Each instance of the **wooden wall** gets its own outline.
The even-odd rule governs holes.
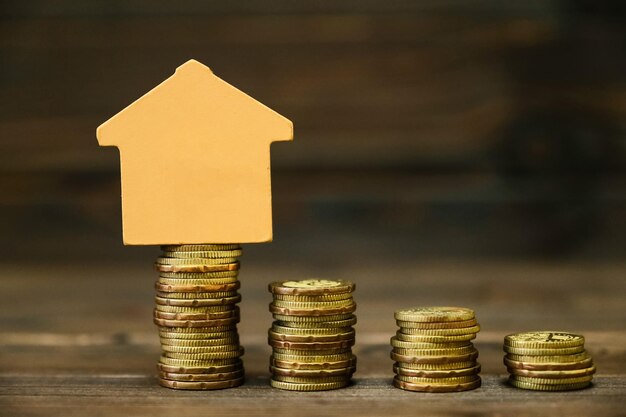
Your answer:
[[[192,57],[209,65],[219,76],[291,119],[295,125],[295,143],[275,145],[272,150],[275,242],[271,248],[255,248],[261,259],[360,256],[374,252],[389,257],[570,257],[623,259],[626,246],[626,56],[625,11],[620,2],[599,2],[395,1],[330,2],[326,1],[173,2],[162,0],[91,2],[3,1],[0,24],[0,226],[2,251],[8,261],[23,259],[133,259],[145,250],[121,248],[118,154],[114,149],[98,148],[94,128],[172,73],[179,64]],[[329,241],[337,249],[328,254]]]

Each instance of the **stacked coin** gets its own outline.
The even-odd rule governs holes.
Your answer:
[[[159,327],[162,355],[158,364],[159,382],[162,386],[177,389],[208,390],[234,387],[243,384],[244,372],[241,360],[243,349],[240,344],[236,325],[239,321],[239,309],[236,304],[240,301],[238,275],[239,265],[238,258],[242,252],[239,245],[216,244],[212,245],[182,245],[162,246],[163,254],[154,264],[160,275],[156,283],[156,307],[154,311],[154,321]]]
[[[395,375],[393,382],[395,387],[410,391],[433,392],[449,392],[473,390],[481,385],[480,366],[476,361],[478,354],[471,341],[480,329],[473,310],[457,307],[416,307],[395,312],[395,319],[400,328],[391,340],[392,349],[391,358],[396,361],[393,368]]]
[[[510,384],[518,388],[541,391],[560,391],[581,389],[590,385],[596,369],[590,356],[584,348],[584,336],[565,332],[542,331],[511,334],[505,337],[504,344],[505,357],[504,362],[510,375],[509,380]]]
[[[354,284],[344,281],[310,279],[299,281],[284,281],[271,283],[268,288],[273,295],[273,301],[269,306],[275,320],[269,330],[269,343],[274,351],[270,358],[271,386],[281,389],[296,391],[315,391],[337,389],[348,385],[356,368],[356,358],[352,353],[351,348],[355,342],[355,331],[352,326],[356,323],[356,317],[353,313],[356,308],[352,295]]]

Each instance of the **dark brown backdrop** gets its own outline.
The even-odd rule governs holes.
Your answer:
[[[48,258],[139,259],[154,251],[121,248],[118,154],[114,149],[97,147],[94,128],[172,73],[179,64],[192,57],[209,65],[218,75],[294,121],[296,142],[272,148],[275,243],[270,248],[254,247],[259,259],[271,257],[334,257],[366,255],[374,250],[383,257],[526,257],[614,259],[625,255],[626,209],[624,122],[626,118],[626,42],[623,5],[616,1],[539,2],[521,5],[491,1],[431,2],[324,2],[254,1],[245,3],[144,1],[92,3],[69,1],[3,2],[0,30],[1,70],[0,141],[0,223],[3,255],[12,259]],[[340,243],[333,254],[324,253],[327,241]]]

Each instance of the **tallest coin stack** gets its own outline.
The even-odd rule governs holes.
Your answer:
[[[236,325],[239,321],[239,309],[236,304],[242,299],[237,290],[240,285],[238,280],[239,258],[242,252],[239,245],[216,244],[212,245],[175,245],[162,247],[163,255],[157,258],[155,265],[160,274],[155,286],[156,290],[154,321],[159,327],[162,355],[158,364],[159,382],[162,386],[177,389],[209,390],[234,387],[243,384],[244,371],[240,357],[244,354],[240,344]]]

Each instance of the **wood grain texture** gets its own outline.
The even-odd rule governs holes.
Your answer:
[[[0,382],[2,407],[0,415],[41,416],[51,415],[80,416],[86,414],[104,416],[111,415],[148,416],[161,413],[260,416],[293,416],[295,412],[300,416],[346,416],[367,414],[373,416],[427,415],[432,416],[519,415],[553,415],[555,409],[570,416],[602,415],[607,416],[622,416],[622,403],[626,390],[626,380],[622,377],[595,377],[593,388],[572,392],[547,394],[514,389],[507,385],[501,376],[483,376],[483,387],[470,392],[447,394],[427,394],[407,392],[392,387],[389,378],[355,378],[353,386],[344,389],[319,393],[292,393],[269,388],[267,377],[249,379],[243,387],[211,392],[182,392],[159,388],[153,376],[128,374],[119,376],[108,375],[42,377],[34,375],[16,377],[2,376]]]
[[[407,1],[251,1],[230,4],[192,0],[179,4],[162,1],[109,2],[97,5],[72,0],[27,2],[7,1],[0,6],[0,49],[3,65],[0,75],[0,152],[7,156],[0,164],[0,218],[12,219],[0,225],[2,234],[20,237],[0,246],[11,259],[26,259],[33,248],[48,260],[57,256],[88,258],[96,251],[84,249],[92,242],[117,259],[134,258],[120,249],[119,153],[96,147],[95,127],[150,89],[191,56],[208,63],[218,75],[295,122],[295,143],[272,149],[275,231],[287,248],[297,245],[297,236],[335,233],[349,242],[376,241],[381,234],[393,234],[399,242],[416,241],[423,256],[563,256],[622,259],[626,236],[625,153],[623,143],[626,105],[623,10],[611,1],[542,2],[507,4],[491,0],[466,0],[457,2]],[[48,245],[48,241],[71,241],[72,252]],[[376,226],[368,236],[361,230]]]
[[[140,416],[158,413],[207,413],[229,415],[293,415],[295,408],[301,416],[362,414],[395,416],[412,415],[549,415],[556,409],[569,415],[621,415],[626,391],[626,333],[624,264],[503,262],[490,263],[440,262],[384,263],[371,258],[327,263],[294,261],[285,264],[249,249],[242,260],[241,341],[245,348],[246,384],[241,388],[212,392],[177,392],[157,387],[155,377],[159,348],[156,328],[151,321],[154,273],[148,265],[49,264],[44,266],[1,266],[5,290],[0,317],[0,415],[12,416],[81,415],[115,416],[119,415]],[[269,388],[268,358],[271,352],[265,335],[272,319],[266,307],[271,299],[265,285],[278,277],[303,278],[313,276],[349,279],[358,284],[354,296],[358,306],[357,343],[358,369],[353,387],[326,393],[290,393]],[[409,305],[461,305],[474,308],[482,328],[475,342],[483,370],[484,386],[477,391],[455,394],[424,394],[404,392],[390,386],[392,376],[389,339],[396,329],[392,311]],[[508,333],[542,328],[561,329],[584,334],[598,370],[593,388],[569,393],[536,393],[512,388],[505,384],[502,339]]]

